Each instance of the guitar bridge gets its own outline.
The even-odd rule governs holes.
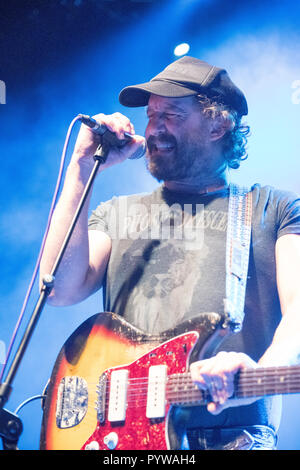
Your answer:
[[[66,376],[68,377],[63,377],[58,387],[57,393],[56,414],[56,423],[58,428],[69,428],[78,425],[82,420],[87,412],[88,404],[88,388],[87,383],[83,378],[75,376]]]

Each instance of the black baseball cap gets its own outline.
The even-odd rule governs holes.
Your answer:
[[[165,97],[182,97],[200,94],[204,94],[213,99],[228,106],[237,112],[240,116],[248,114],[248,108],[246,99],[243,93],[231,80],[226,70],[209,64],[199,59],[188,56],[184,56],[169,65],[160,73],[148,82],[137,85],[125,87],[120,93],[119,100],[122,105],[129,107],[147,106],[150,94],[153,94]]]

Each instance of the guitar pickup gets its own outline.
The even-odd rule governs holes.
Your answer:
[[[108,421],[113,422],[117,422],[124,421],[126,416],[127,400],[128,378],[128,370],[124,369],[114,370],[111,372],[110,385],[109,401],[108,416]]]
[[[107,384],[107,375],[108,374],[104,373],[100,376],[99,381],[99,383],[96,388],[97,388],[97,399],[96,403],[97,419],[102,425],[105,421],[106,416],[105,411],[106,400]]]
[[[149,368],[148,383],[147,403],[146,412],[146,417],[150,419],[161,418],[165,416],[166,393],[167,365],[156,365]]]

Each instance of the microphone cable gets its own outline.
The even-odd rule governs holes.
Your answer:
[[[60,161],[59,173],[58,176],[54,193],[51,204],[47,222],[45,231],[36,263],[24,300],[16,325],[12,335],[0,376],[0,383],[2,383],[4,375],[5,370],[7,366],[16,338],[23,320],[30,296],[36,279],[40,264],[41,258],[43,254],[45,244],[52,218],[55,207],[57,202],[59,193],[61,188],[62,179],[65,167],[65,162],[71,134],[73,130],[75,123],[81,119],[79,114],[71,122],[68,129],[66,136]]]

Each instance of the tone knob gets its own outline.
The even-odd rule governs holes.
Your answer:
[[[111,450],[116,448],[118,441],[118,435],[114,432],[112,432],[110,433],[104,437],[104,444]]]

